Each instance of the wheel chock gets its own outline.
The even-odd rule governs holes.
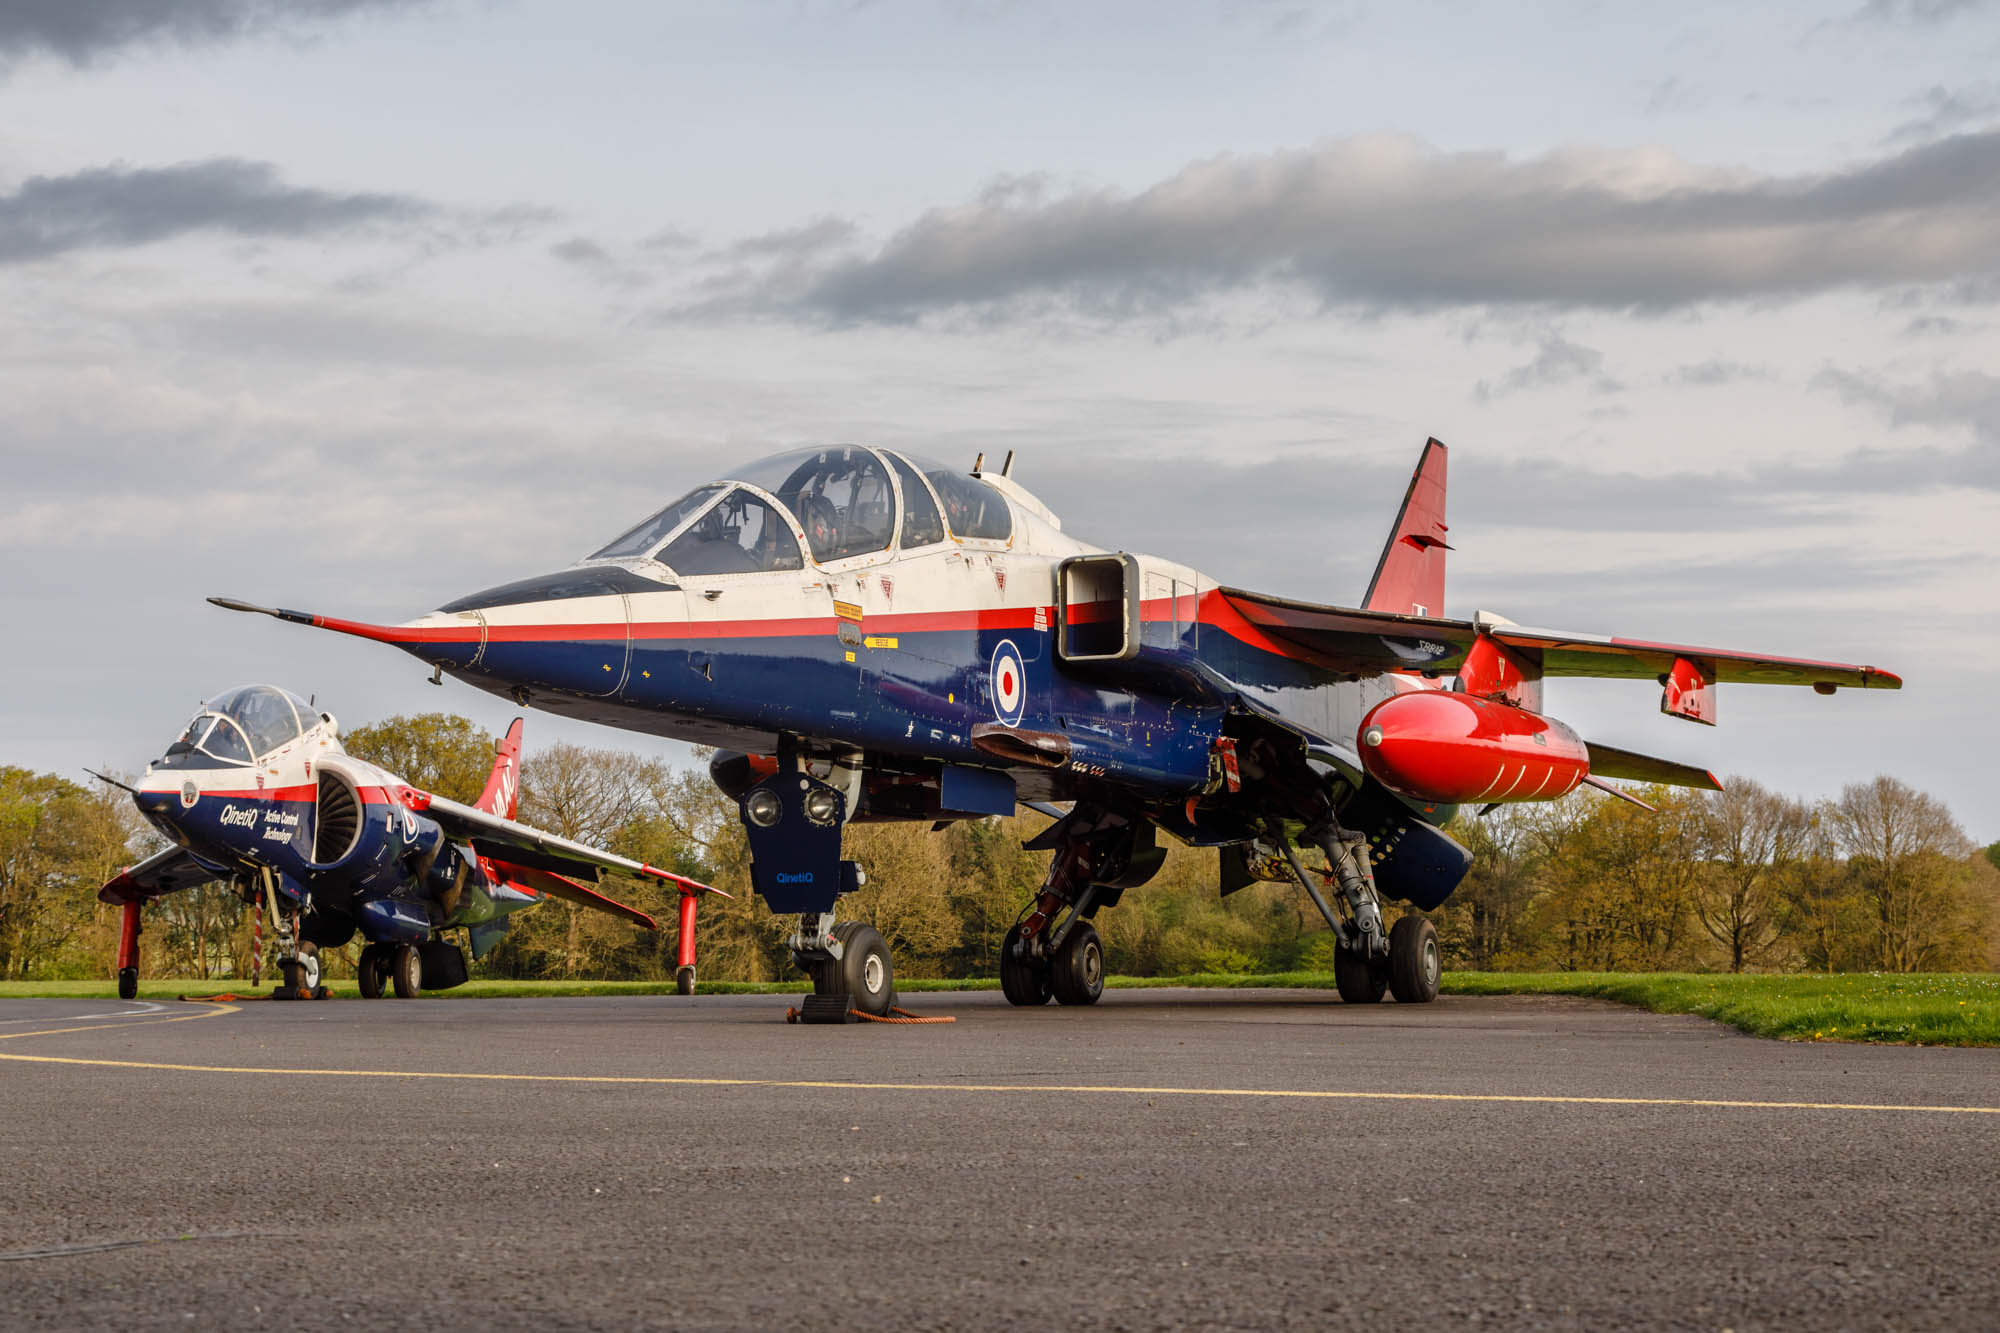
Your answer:
[[[852,1009],[851,997],[845,994],[822,995],[818,994],[809,994],[802,997],[801,1004],[795,1011],[798,1015],[797,1021],[812,1024],[842,1024],[858,1021]]]

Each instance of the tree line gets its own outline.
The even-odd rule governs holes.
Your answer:
[[[1654,813],[1585,789],[1561,802],[1461,814],[1449,830],[1475,854],[1472,872],[1434,919],[1450,966],[1487,970],[1986,970],[2000,967],[2000,844],[1976,849],[1940,800],[1881,776],[1819,802],[1796,800],[1739,777],[1722,794],[1638,787]],[[735,897],[703,896],[698,931],[700,974],[707,980],[773,981],[794,976],[783,944],[793,920],[768,913],[750,891],[748,851],[734,805],[705,776],[628,751],[561,743],[536,751],[522,764],[520,819],[716,885]],[[120,791],[0,766],[0,978],[109,977],[116,948],[117,912],[94,899],[106,878],[162,845]],[[994,976],[999,942],[1040,884],[1048,855],[1020,850],[1047,820],[1022,815],[954,823],[935,835],[925,823],[852,825],[846,845],[869,879],[840,909],[879,927],[905,976]],[[1328,970],[1332,936],[1302,893],[1287,884],[1257,884],[1222,899],[1215,851],[1173,846],[1158,877],[1097,917],[1111,970],[1135,976]],[[607,877],[601,891],[649,912],[668,927],[657,934],[557,901],[515,915],[506,939],[474,968],[475,975],[518,978],[667,979],[673,975],[675,891],[656,882]],[[247,978],[252,944],[251,910],[219,884],[149,904],[141,967],[147,976]],[[344,736],[345,748],[436,794],[474,801],[492,764],[493,736],[457,714],[392,717]],[[350,975],[358,941],[327,959],[332,976]]]

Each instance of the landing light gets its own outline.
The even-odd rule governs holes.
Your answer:
[[[745,814],[750,821],[760,827],[771,827],[778,822],[782,814],[782,802],[776,794],[768,789],[761,788],[749,794],[744,803]]]
[[[808,792],[803,800],[803,808],[807,818],[817,825],[825,826],[833,823],[837,812],[837,803],[836,792],[823,788],[817,788]]]

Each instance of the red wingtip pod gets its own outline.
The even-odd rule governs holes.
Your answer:
[[[1589,772],[1588,747],[1561,722],[1499,702],[1436,689],[1401,694],[1377,705],[1363,720],[1359,734],[1361,759],[1369,774],[1391,790],[1414,799],[1445,804],[1548,800],[1572,791]]]

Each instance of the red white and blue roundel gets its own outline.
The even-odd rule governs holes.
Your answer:
[[[996,718],[1008,726],[1017,726],[1023,718],[1026,696],[1025,672],[1019,651],[1011,640],[1003,640],[994,650],[991,660],[991,692]]]

